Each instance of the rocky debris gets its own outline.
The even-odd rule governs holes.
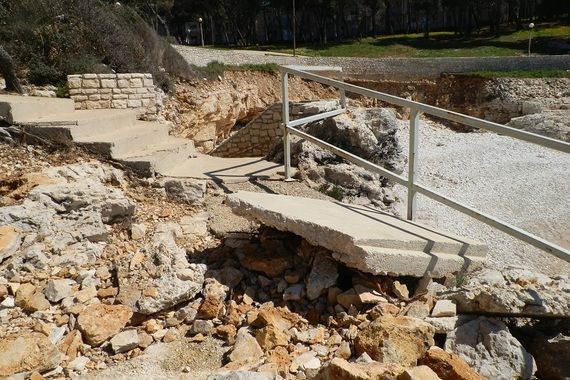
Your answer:
[[[7,377],[22,373],[30,375],[33,371],[41,373],[55,368],[61,363],[61,354],[53,343],[43,334],[35,332],[27,333],[10,336],[0,339],[0,377]]]
[[[317,253],[312,264],[311,270],[308,276],[306,286],[307,297],[311,300],[315,300],[327,289],[336,284],[339,275],[337,263],[325,254],[319,254]]]
[[[300,127],[303,131],[347,151],[397,173],[401,173],[405,162],[396,135],[400,123],[393,110],[382,108],[372,109],[350,108],[348,113]],[[299,167],[299,176],[312,187],[328,193],[336,199],[358,204],[371,204],[381,207],[391,206],[396,200],[385,179],[364,169],[345,162],[332,153],[302,139],[292,137],[291,155],[292,165]],[[282,144],[277,144],[274,151],[268,156],[279,163],[283,161]]]
[[[229,358],[232,364],[240,366],[242,365],[259,363],[264,353],[257,341],[249,332],[248,327],[243,327],[238,330],[234,346],[229,356]]]
[[[433,346],[429,349],[424,356],[417,363],[430,367],[442,380],[482,380],[486,379],[480,375],[463,360],[458,355],[445,351],[438,347]]]
[[[532,112],[523,116],[513,118],[507,124],[507,126],[546,136],[568,142],[570,142],[570,110],[549,110],[538,113]],[[523,105],[523,113],[524,111],[524,103]]]
[[[98,346],[118,333],[129,321],[132,316],[132,312],[130,308],[120,305],[114,305],[94,304],[86,307],[79,315],[77,319],[78,327],[82,333],[85,340],[90,344],[94,346]]]
[[[57,279],[53,280],[50,280],[44,290],[44,293],[47,299],[52,302],[57,302],[65,298],[72,296],[73,292],[72,287],[75,283],[74,281],[66,279]]]
[[[413,366],[434,343],[433,338],[435,330],[432,326],[418,319],[407,317],[391,317],[387,316],[378,318],[358,332],[354,343],[357,355],[361,355],[365,352],[373,359],[383,363],[397,363],[406,366]]]
[[[202,290],[206,269],[205,265],[189,263],[186,257],[186,251],[176,244],[174,233],[167,225],[158,225],[150,243],[143,250],[133,253],[121,261],[118,268],[119,292],[118,299],[121,303],[130,307],[135,311],[145,314],[152,314],[191,299]]]
[[[404,372],[404,368],[400,365],[391,363],[379,363],[377,362],[368,364],[356,363],[352,363],[340,358],[335,358],[326,366],[321,371],[316,378],[319,380],[395,380]]]
[[[447,339],[445,343],[445,350],[455,353],[484,377],[492,379],[531,379],[536,371],[536,365],[534,359],[525,349],[516,338],[511,335],[507,326],[498,320],[484,317],[480,317],[475,320],[461,325],[447,335]]]
[[[459,313],[495,313],[499,315],[507,315],[533,317],[567,317],[570,306],[570,285],[568,278],[562,277],[555,279],[539,273],[534,273],[526,269],[511,267],[502,272],[492,269],[486,269],[479,273],[474,273],[471,279],[458,290],[442,293],[443,297],[451,299],[455,302]]]
[[[417,366],[412,368],[411,368],[404,371],[403,374],[398,377],[398,380],[442,380],[430,367],[426,366]]]
[[[440,317],[455,317],[457,312],[455,303],[449,300],[438,300],[433,308],[431,312],[431,316],[439,318]]]

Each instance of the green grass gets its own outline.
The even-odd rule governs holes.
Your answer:
[[[491,36],[483,32],[481,35],[468,38],[459,37],[450,32],[432,32],[427,40],[422,34],[394,35],[365,38],[358,41],[352,41],[332,42],[325,46],[313,45],[300,46],[297,50],[297,54],[306,56],[325,57],[408,57],[413,58],[436,57],[476,57],[499,56],[518,56],[527,54],[529,30],[507,32],[499,36]],[[551,43],[555,41],[570,44],[570,25],[550,24],[541,24],[536,26],[532,33],[533,38],[531,50],[533,54],[565,54],[569,51],[562,47],[553,47]],[[261,50],[292,54],[292,50],[289,46],[271,45],[249,47],[245,49]]]
[[[531,71],[486,71],[470,72],[462,73],[461,75],[471,76],[475,76],[483,78],[499,78],[503,77],[514,78],[570,78],[570,70],[533,70]]]
[[[222,74],[226,71],[253,71],[269,73],[275,73],[279,71],[279,65],[275,64],[253,64],[233,65],[229,65],[222,63],[218,61],[213,61],[209,63],[204,67],[192,65],[192,68],[196,75],[210,79],[213,79]]]

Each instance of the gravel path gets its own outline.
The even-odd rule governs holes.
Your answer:
[[[457,200],[560,245],[570,249],[570,155],[491,133],[456,133],[434,122],[423,120],[420,129],[419,164],[419,182]],[[489,266],[500,268],[509,265],[519,265],[551,275],[570,273],[570,264],[505,234],[463,214],[420,195],[418,199],[418,221],[468,237],[486,242],[490,247]],[[402,146],[407,147],[409,129],[406,122],[399,135]],[[403,187],[398,186],[399,196],[406,196]]]

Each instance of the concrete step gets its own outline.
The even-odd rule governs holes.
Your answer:
[[[109,157],[122,156],[127,156],[144,150],[162,141],[166,141],[169,137],[169,125],[150,122],[138,121],[131,127],[118,129],[110,133],[91,135],[84,135],[73,140],[78,144],[98,153]]]
[[[348,266],[375,275],[393,274],[421,277],[429,270],[435,278],[446,274],[468,269],[475,269],[483,263],[488,250],[486,245],[476,241],[406,220],[366,206],[347,204],[341,202],[320,200],[289,196],[239,191],[228,196],[227,203],[236,214],[272,227],[297,234],[312,244],[324,247],[335,253],[334,257]]]
[[[49,115],[62,114],[69,114],[75,111],[73,99],[52,98],[10,95],[0,95],[0,117],[12,125],[19,120],[31,120]]]
[[[152,175],[154,172],[163,174],[175,167],[184,163],[187,159],[195,156],[196,152],[193,141],[181,138],[169,137],[166,140],[139,150],[113,156],[113,159],[129,167],[139,174],[146,176]]]

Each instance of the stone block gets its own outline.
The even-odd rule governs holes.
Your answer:
[[[84,89],[86,88],[82,89],[81,93],[85,95],[90,95],[98,93],[98,90],[93,88],[91,89]]]
[[[133,78],[129,80],[129,86],[132,88],[138,88],[143,86],[143,84],[142,79],[138,78]]]
[[[121,109],[126,109],[127,107],[127,102],[124,100],[112,100],[111,102],[111,106],[112,108]]]
[[[72,96],[71,98],[76,102],[81,102],[87,100],[88,100],[88,96],[82,95],[78,95],[76,96]]]
[[[140,73],[132,73],[131,76],[131,78],[137,78],[142,79],[144,78],[144,74]]]
[[[113,94],[112,99],[115,100],[123,100],[128,99],[128,95],[122,94]]]
[[[125,94],[136,94],[136,89],[132,88],[126,88],[122,90],[122,93]]]
[[[70,89],[69,92],[70,96],[77,95],[81,94],[81,89],[77,88],[75,89]]]
[[[103,100],[111,100],[112,96],[111,94],[101,94],[100,99]]]
[[[101,79],[116,79],[116,74],[100,74],[97,76]]]
[[[90,95],[89,98],[90,101],[99,101],[101,98],[102,97],[98,94],[92,94],[94,95]]]
[[[96,74],[84,74],[82,75],[83,79],[97,79],[98,77],[98,75]]]
[[[144,76],[144,78],[148,79],[152,79],[152,77],[153,79],[152,74],[148,73],[145,73]]]
[[[85,103],[84,101],[85,109],[101,109],[101,106],[99,102],[97,101],[86,101]]]
[[[128,97],[128,99],[133,100],[138,100],[142,99],[142,96],[139,94],[130,94]]]
[[[154,84],[152,78],[150,79],[144,79],[143,82],[144,87],[147,87],[154,88]]]
[[[115,79],[101,79],[101,87],[104,88],[113,88],[117,87],[117,83]]]
[[[121,74],[117,74],[117,79],[130,79],[132,74],[128,73],[119,73]]]
[[[128,109],[129,108],[137,108],[142,106],[142,101],[140,100],[133,100],[129,99],[127,102]]]
[[[143,94],[142,97],[144,99],[154,99],[155,97],[156,96],[152,93],[153,94],[150,94],[146,93],[148,94]]]
[[[149,92],[150,91],[146,88],[137,88],[136,91],[138,94],[148,94]]]
[[[98,91],[99,94],[110,94],[112,93],[112,89],[110,88],[103,88]]]
[[[112,93],[115,94],[120,94],[122,93],[122,89],[118,88],[114,88],[113,90],[112,88]]]
[[[123,79],[121,78],[117,80],[117,86],[120,88],[128,88],[129,86],[129,80],[127,79]]]
[[[92,89],[101,87],[100,86],[100,83],[98,79],[83,79],[81,84],[82,88]]]
[[[71,89],[77,89],[81,87],[81,85],[82,81],[80,77],[75,75],[73,76],[68,76],[68,87]]]

